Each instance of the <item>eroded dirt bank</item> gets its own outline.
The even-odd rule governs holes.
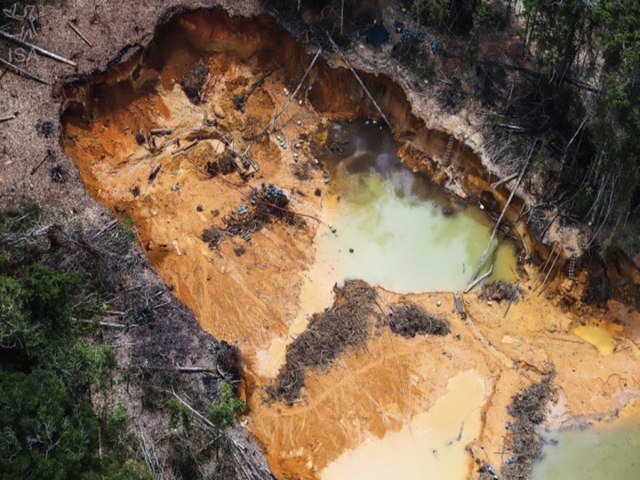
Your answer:
[[[613,412],[639,393],[640,386],[634,376],[640,357],[637,346],[640,316],[630,305],[610,300],[607,313],[582,306],[578,300],[588,280],[584,272],[572,280],[557,279],[539,295],[535,289],[545,277],[532,266],[523,265],[520,297],[503,320],[505,302],[489,301],[474,292],[462,297],[469,321],[460,319],[450,292],[402,296],[376,288],[374,293],[383,312],[393,304],[409,301],[449,322],[450,335],[399,337],[376,327],[361,348],[349,348],[328,367],[307,370],[302,400],[291,405],[265,402],[265,392],[272,380],[257,374],[257,355],[276,337],[286,336],[290,324],[300,313],[300,291],[305,272],[313,262],[313,236],[322,227],[322,199],[326,190],[321,169],[314,163],[314,144],[322,145],[329,120],[376,116],[376,111],[349,70],[332,56],[319,59],[273,132],[256,138],[286,102],[315,56],[268,18],[232,18],[221,10],[182,14],[161,28],[148,50],[86,83],[68,86],[63,110],[65,150],[77,163],[89,191],[100,202],[133,220],[149,259],[177,296],[194,311],[202,326],[218,338],[238,343],[246,359],[246,390],[251,413],[244,422],[264,446],[274,472],[283,478],[315,478],[345,451],[356,448],[367,438],[399,430],[419,413],[428,411],[446,391],[449,379],[470,370],[483,379],[484,394],[478,438],[468,444],[469,477],[476,471],[471,459],[497,466],[503,462],[500,453],[508,445],[507,408],[513,395],[555,369],[554,383],[566,396],[566,414],[591,416]],[[414,115],[403,89],[387,77],[362,73],[363,80],[391,121],[401,157],[408,166],[431,177],[437,183],[499,212],[509,193],[507,189],[493,190],[473,149],[444,132],[425,128],[424,121]],[[259,230],[245,224],[232,235],[224,234],[239,216],[238,207],[262,202],[262,183],[283,191],[288,201],[285,209],[302,214],[281,218],[272,211]],[[613,353],[606,356],[572,333],[580,323],[618,324]],[[507,220],[516,226],[524,258],[549,249],[533,241],[517,220],[523,204],[517,198],[507,213]],[[245,183],[237,171],[224,175],[225,165],[236,162],[243,171],[242,158],[232,156],[247,149],[259,169]]]

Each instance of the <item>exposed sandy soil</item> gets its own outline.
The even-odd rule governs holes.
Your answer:
[[[555,384],[567,398],[564,414],[592,418],[612,414],[640,393],[639,362],[640,316],[632,307],[611,300],[608,311],[591,309],[578,302],[586,281],[586,271],[569,281],[558,275],[540,296],[535,289],[545,276],[533,266],[522,266],[522,295],[503,320],[505,304],[481,299],[476,291],[462,297],[469,321],[460,320],[451,292],[401,296],[376,288],[383,309],[394,303],[410,301],[445,318],[453,329],[449,336],[403,338],[382,330],[362,347],[348,351],[326,371],[309,371],[302,401],[292,406],[264,403],[264,390],[271,380],[258,374],[256,354],[267,348],[273,338],[285,335],[299,312],[301,282],[314,257],[312,240],[318,229],[328,227],[307,216],[303,226],[274,222],[252,236],[250,241],[226,238],[215,251],[201,239],[203,229],[222,225],[222,217],[248,200],[250,188],[273,182],[291,198],[291,210],[322,218],[321,199],[326,191],[320,170],[309,168],[310,179],[298,180],[291,149],[303,133],[321,142],[318,125],[326,125],[330,118],[351,118],[375,113],[347,68],[334,69],[320,60],[299,98],[281,118],[282,129],[254,144],[250,152],[261,169],[246,184],[235,174],[210,178],[203,173],[208,160],[219,157],[226,137],[239,152],[287,100],[283,89],[293,90],[313,57],[271,22],[229,18],[219,11],[208,16],[186,15],[167,27],[172,36],[159,38],[147,55],[136,57],[107,74],[94,77],[89,85],[66,89],[64,151],[76,161],[91,196],[120,214],[131,217],[139,232],[140,242],[157,272],[173,289],[174,294],[193,311],[203,328],[219,338],[238,343],[246,360],[246,391],[251,413],[242,421],[264,447],[273,472],[281,478],[313,479],[345,450],[356,448],[369,433],[378,436],[398,430],[418,413],[428,410],[446,390],[448,378],[472,369],[486,381],[480,436],[469,445],[469,477],[476,471],[472,461],[501,465],[506,439],[507,406],[515,394],[555,368]],[[455,139],[453,156],[446,158],[449,133],[426,128],[421,115],[414,117],[402,89],[383,76],[364,75],[365,81],[392,120],[402,159],[411,167],[432,176],[435,182],[478,199],[487,191],[499,210],[509,191],[491,191],[480,159],[470,147]],[[602,322],[620,324],[614,339],[614,352],[606,356],[573,333],[578,324]],[[209,78],[201,92],[202,104],[193,105],[177,83],[201,55],[209,68]],[[243,114],[233,102],[268,70],[284,63],[249,98]],[[155,152],[136,142],[136,132],[168,127],[172,134],[157,137]],[[522,224],[516,226],[525,256],[549,250],[531,239]],[[176,156],[176,138],[183,147],[195,138],[203,139],[197,145]],[[514,222],[523,204],[517,198],[506,218]],[[300,152],[300,163],[310,161],[312,154],[305,145]],[[284,135],[289,148],[283,151],[275,135]],[[162,167],[152,181],[147,180],[157,164]],[[247,252],[237,257],[233,247],[243,246]]]

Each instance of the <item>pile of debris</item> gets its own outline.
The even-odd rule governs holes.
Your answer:
[[[246,241],[250,241],[252,234],[260,230],[275,219],[281,219],[289,224],[301,226],[304,221],[287,208],[290,201],[283,190],[272,184],[262,184],[260,189],[254,188],[253,192],[249,197],[249,204],[243,204],[231,210],[230,214],[223,217],[224,228],[213,226],[203,231],[201,238],[208,243],[211,249],[216,249],[222,240],[224,234],[231,236],[238,236]]]
[[[347,281],[342,289],[334,288],[336,298],[332,307],[321,313],[314,314],[307,329],[301,334],[287,347],[286,360],[274,382],[267,389],[267,399],[272,402],[280,400],[291,406],[300,396],[301,390],[305,383],[305,368],[327,369],[337,357],[347,350],[364,344],[368,338],[374,312],[375,291],[367,283],[360,280]]]
[[[508,458],[501,470],[502,477],[512,479],[526,479],[530,476],[532,464],[540,455],[542,442],[536,431],[537,426],[545,420],[545,410],[548,402],[553,399],[554,391],[552,384],[554,373],[547,374],[539,383],[533,384],[514,397],[508,408],[508,412],[515,419],[514,423],[507,424],[510,434],[511,450],[513,455]]]
[[[215,160],[211,160],[207,161],[206,168],[208,174],[214,177],[219,173],[226,175],[230,174],[239,169],[235,160],[231,154],[226,154]]]
[[[388,325],[392,332],[407,338],[412,338],[418,335],[436,335],[443,336],[449,334],[451,330],[450,326],[446,320],[437,317],[428,313],[418,306],[412,303],[395,304],[391,306],[392,313],[389,316]]]
[[[186,75],[181,79],[180,84],[185,94],[193,104],[197,104],[202,103],[201,91],[206,82],[209,72],[208,66],[201,60],[194,63]]]
[[[499,280],[500,281],[495,281],[484,284],[481,291],[480,298],[487,300],[494,301],[509,300],[512,296],[517,297],[518,291],[516,291],[514,285],[510,282]]]
[[[230,215],[223,217],[226,232],[233,236],[239,236],[248,241],[252,233],[260,230],[267,224],[271,223],[274,218],[283,220],[292,225],[295,219],[295,214],[288,209],[289,199],[282,190],[272,184],[266,185],[262,183],[261,190],[255,189],[250,196],[250,205],[244,204],[232,210]]]
[[[202,240],[208,244],[209,248],[213,250],[218,248],[219,245],[222,240],[222,236],[224,232],[217,227],[213,226],[203,231],[201,236]]]

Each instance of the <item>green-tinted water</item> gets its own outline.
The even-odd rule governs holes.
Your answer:
[[[586,430],[547,433],[543,435],[546,441],[543,451],[543,458],[533,466],[532,480],[633,480],[640,479],[640,415],[636,415],[635,418],[627,419],[607,425],[594,426]]]
[[[285,358],[286,347],[292,338],[304,331],[311,313],[321,311],[333,302],[333,285],[348,279],[360,279],[399,293],[411,293],[425,291],[458,291],[466,286],[490,236],[492,224],[479,207],[471,207],[443,213],[444,207],[450,207],[448,199],[424,178],[414,174],[401,164],[395,153],[395,145],[389,133],[372,125],[366,126],[361,122],[335,127],[328,142],[340,145],[340,151],[323,159],[332,179],[331,192],[324,200],[323,210],[326,220],[336,230],[321,229],[315,239],[316,257],[303,282],[300,299],[301,313],[290,325],[287,336],[273,341],[270,347],[257,353],[260,375],[275,377]],[[514,280],[516,261],[515,249],[511,243],[501,243],[494,257],[486,261],[494,263],[492,279]]]
[[[331,134],[348,138],[340,155],[326,161],[333,178],[333,195],[327,199],[325,205],[329,220],[336,229],[336,234],[326,232],[319,236],[317,244],[319,258],[333,259],[342,278],[358,278],[400,293],[446,290],[455,291],[465,287],[489,239],[492,224],[479,207],[469,207],[444,214],[449,201],[422,177],[414,174],[401,164],[395,153],[395,146],[387,132],[371,125],[353,124],[339,127]],[[513,280],[516,264],[514,247],[508,243],[503,243],[496,253],[493,278]]]

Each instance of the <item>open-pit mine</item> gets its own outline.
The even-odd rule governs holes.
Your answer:
[[[240,419],[262,446],[274,474],[280,479],[441,479],[492,478],[501,467],[518,479],[540,455],[538,435],[547,440],[542,461],[534,463],[533,478],[597,478],[571,476],[579,464],[589,475],[610,457],[585,461],[577,452],[591,435],[619,436],[617,452],[636,450],[639,417],[634,401],[640,390],[640,317],[632,295],[640,274],[623,259],[608,269],[580,259],[570,240],[548,236],[541,242],[521,220],[526,200],[515,192],[516,179],[498,184],[486,168],[490,161],[463,124],[427,122],[403,83],[390,74],[352,64],[335,45],[313,49],[268,17],[232,17],[220,9],[178,14],[157,28],[153,41],[139,53],[105,71],[65,86],[62,114],[64,151],[76,162],[90,195],[136,227],[138,244],[176,297],[193,312],[205,331],[240,348],[245,376],[238,388],[248,407]],[[612,288],[606,312],[581,300],[592,293],[595,274]],[[639,478],[637,454],[614,478]]]

